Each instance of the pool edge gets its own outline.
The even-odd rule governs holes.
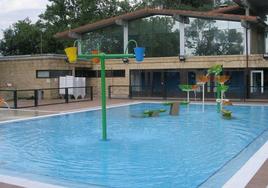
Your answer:
[[[240,188],[245,187],[250,181],[258,171],[267,159],[268,157],[268,141],[266,141],[264,145],[258,150],[253,155],[230,179],[223,185],[223,188],[234,188],[232,187]]]

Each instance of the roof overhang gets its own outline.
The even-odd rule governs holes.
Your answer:
[[[209,12],[214,13],[219,13],[230,14],[234,14],[238,11],[242,9],[244,10],[241,6],[237,5],[230,5],[232,6],[221,7],[214,9]]]
[[[155,15],[173,16],[178,15],[187,17],[200,18],[217,20],[236,21],[245,21],[253,23],[258,23],[258,17],[254,16],[248,16],[231,14],[227,14],[210,11],[210,12],[193,11],[183,10],[160,9],[154,9],[146,8],[144,9],[138,10],[133,12],[124,14],[119,16],[112,17],[107,19],[105,19],[76,28],[55,34],[56,39],[57,38],[72,38],[74,37],[70,37],[70,33],[74,34],[77,36],[81,35],[85,33],[93,31],[113,25],[117,24],[119,19],[126,22]]]
[[[234,0],[234,2],[235,2],[239,5],[243,7],[247,7],[251,9],[257,13],[261,15],[263,14],[266,15],[268,14],[268,1],[266,0]]]

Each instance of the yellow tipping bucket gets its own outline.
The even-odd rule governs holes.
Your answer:
[[[77,60],[77,47],[69,47],[64,50],[67,56],[69,62],[71,63],[75,63]]]

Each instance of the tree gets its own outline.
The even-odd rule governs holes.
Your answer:
[[[145,0],[139,5],[142,7],[154,7],[169,8],[174,9],[174,8],[178,9],[191,10],[204,10],[211,9],[213,6],[213,0]]]
[[[40,53],[40,35],[41,31],[39,29],[36,25],[31,23],[31,22],[27,17],[27,19],[20,21],[19,21],[4,31],[4,37],[0,42],[0,53],[2,53],[2,55],[16,55],[31,54]]]
[[[43,37],[43,53],[63,53],[64,48],[71,45],[74,41],[70,40],[55,40],[53,36],[56,33],[73,28],[105,18],[132,11],[145,7],[153,7],[160,6],[164,8],[193,9],[206,9],[211,6],[211,0],[146,0],[142,1],[138,0],[83,0],[49,0],[49,4],[44,13],[40,15],[40,19],[34,24],[26,20],[18,22],[4,32],[4,38],[0,42],[0,52],[4,55],[31,54],[36,53],[40,53],[40,44],[41,32]]]
[[[74,28],[82,25],[94,22],[98,20],[113,16],[130,11],[132,7],[127,0],[123,1],[113,0],[105,0],[101,1],[97,0],[49,0],[52,5],[48,6],[44,14],[40,15],[40,23],[47,29],[46,36],[49,46],[46,48],[48,53],[62,53],[65,46],[70,46],[74,41],[58,40],[53,39],[53,35],[58,32],[66,30],[70,28]]]

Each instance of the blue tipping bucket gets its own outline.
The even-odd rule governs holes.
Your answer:
[[[134,48],[135,57],[137,62],[142,62],[144,59],[145,48],[143,47],[138,47]]]

